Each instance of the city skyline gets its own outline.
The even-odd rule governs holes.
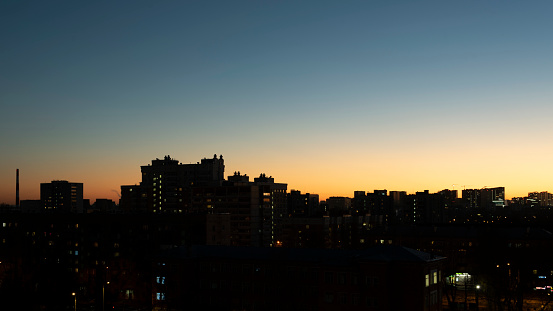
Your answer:
[[[61,180],[84,183],[84,197],[117,199],[121,186],[140,182],[140,166],[168,154],[186,164],[217,153],[225,156],[225,178],[236,170],[254,177],[264,172],[292,189],[319,194],[322,200],[330,196],[350,196],[357,190],[439,191],[445,189],[505,187],[507,198],[525,196],[532,191],[553,191],[550,180],[553,169],[549,117],[552,113],[553,44],[547,39],[553,22],[549,16],[553,4],[543,1],[531,3],[488,3],[480,1],[364,2],[304,1],[252,2],[198,1],[152,3],[147,1],[96,3],[26,1],[8,1],[0,4],[0,32],[2,36],[0,88],[0,203],[15,203],[15,170],[20,168],[20,199],[38,199],[40,183]]]
[[[384,190],[388,192],[400,192],[404,191],[408,194],[413,194],[421,192],[437,193],[446,190],[457,191],[457,197],[461,199],[463,190],[469,190],[492,189],[497,188],[504,192],[506,188],[499,185],[478,187],[467,187],[467,185],[459,185],[453,184],[451,188],[443,188],[436,190],[420,189],[410,192],[403,189],[392,189],[384,187],[376,189],[356,189],[351,191],[347,194],[327,194],[321,195],[316,192],[311,192],[289,187],[287,193],[294,191],[298,191],[302,193],[308,193],[316,195],[320,197],[320,201],[324,201],[329,198],[334,197],[344,197],[353,198],[355,193],[360,191],[370,193]],[[63,179],[56,179],[46,182],[41,182],[38,186],[38,198],[22,198],[18,197],[20,188],[19,177],[20,170],[16,168],[16,180],[14,196],[14,200],[36,200],[41,199],[41,189],[45,186],[49,186],[50,182],[65,183],[75,183],[75,181],[71,181]],[[91,204],[98,199],[104,199],[113,200],[116,204],[121,197],[121,191],[122,187],[129,187],[142,185],[143,178],[131,185],[120,185],[119,190],[112,189],[111,196],[101,197],[86,197],[86,191],[83,191],[83,183],[77,183],[81,185],[81,193],[84,193],[83,199],[89,199]],[[223,177],[225,181],[230,181],[232,176],[247,176],[250,178],[255,178],[258,176],[267,176],[274,179],[272,176],[261,173],[257,175],[251,175],[238,170],[231,173],[225,172]],[[201,163],[199,161],[187,163],[180,162],[178,159],[172,158],[169,154],[164,157],[152,159],[151,163],[142,165],[140,167],[149,167],[155,162],[171,160],[179,165]],[[550,193],[546,190],[535,190],[516,196],[505,196],[506,200],[525,197],[532,195],[536,195],[539,193]],[[221,160],[224,156],[215,154],[213,159],[217,159],[217,155]],[[287,181],[276,181],[288,186]],[[0,204],[7,204],[12,205],[10,202],[0,202]],[[209,158],[205,157],[200,161],[206,160],[209,161]]]

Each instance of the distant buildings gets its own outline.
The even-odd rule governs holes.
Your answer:
[[[58,181],[53,181],[50,183],[41,183],[40,188],[40,196],[41,204],[45,211],[67,212],[76,213],[83,213],[83,183],[71,183],[67,181],[60,180]]]
[[[104,292],[113,309],[144,306],[160,309],[169,308],[181,309],[191,304],[201,304],[205,309],[288,310],[441,310],[442,295],[449,288],[450,307],[457,310],[461,304],[474,308],[456,292],[463,290],[465,297],[479,293],[475,286],[482,284],[482,295],[486,287],[484,278],[489,276],[489,289],[519,281],[511,270],[515,265],[534,288],[549,284],[542,277],[553,271],[551,255],[545,251],[553,246],[553,228],[552,195],[547,192],[534,192],[506,204],[504,187],[463,190],[461,200],[455,190],[443,190],[433,194],[427,190],[409,194],[404,191],[375,190],[371,192],[355,191],[352,197],[331,197],[321,204],[318,195],[293,190],[287,193],[287,184],[275,182],[273,177],[262,174],[255,178],[236,172],[224,179],[224,162],[221,155],[191,164],[182,164],[168,156],[141,167],[142,178],[139,185],[121,186],[122,194],[119,206],[113,200],[99,199],[91,206],[83,197],[83,184],[58,181],[41,184],[41,200],[23,200],[20,207],[0,206],[0,289],[5,298],[13,288],[36,293],[22,309],[38,309],[63,300],[67,293],[76,292],[81,306],[95,304],[98,310]],[[471,289],[465,282],[443,282],[455,279],[456,275],[474,275]],[[486,276],[477,272],[492,270],[498,275]],[[486,300],[490,304],[505,298],[496,297]],[[428,252],[423,254],[406,247]]]
[[[163,159],[152,160],[152,165],[141,166],[142,178],[140,185],[128,186],[121,186],[121,197],[120,206],[121,210],[128,212],[173,213],[187,213],[191,200],[192,188],[199,186],[217,186],[221,185],[224,179],[224,161],[222,155],[218,158],[216,154],[212,159],[205,158],[195,164],[182,164],[166,155]]]
[[[258,246],[275,246],[282,233],[282,220],[287,217],[286,200],[287,184],[275,183],[272,177],[261,174],[253,182],[249,182],[249,176],[236,172],[221,185],[217,186],[197,186],[192,189],[192,197],[191,210],[199,214],[207,213],[208,228],[212,245]],[[218,241],[217,234],[211,233],[224,231],[227,227],[230,231],[230,238],[224,237],[224,241]],[[226,214],[230,216],[220,216]]]
[[[345,213],[349,214],[351,207],[352,201],[351,203],[351,198],[347,197],[329,197],[325,202],[328,213],[332,214],[333,215],[337,215]]]
[[[505,205],[505,187],[496,187],[494,188],[468,189],[462,190],[462,198],[466,205],[470,208],[482,208],[501,207]]]
[[[548,206],[552,206],[553,204],[553,196],[551,193],[547,192],[543,191],[545,192],[534,192],[528,193],[528,195],[527,199],[537,203],[538,205],[543,207]]]
[[[322,214],[319,208],[319,195],[307,193],[302,195],[301,192],[297,190],[291,190],[287,195],[287,205],[288,215],[291,217],[312,217],[317,215],[321,216]]]

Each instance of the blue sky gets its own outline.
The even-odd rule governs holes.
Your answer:
[[[299,190],[327,195],[351,195],[354,190],[388,189],[414,191],[430,188],[436,191],[461,183],[477,187],[503,185],[517,194],[547,190],[551,155],[549,121],[552,110],[553,42],[550,38],[552,3],[545,1],[521,2],[460,1],[7,1],[0,3],[0,100],[1,110],[0,201],[11,202],[15,167],[26,177],[21,194],[36,199],[40,183],[59,178],[85,182],[85,196],[111,198],[120,185],[140,182],[139,166],[168,153],[185,164],[216,153],[225,154],[228,174],[237,169],[252,175],[265,172]],[[434,166],[456,168],[434,170]]]

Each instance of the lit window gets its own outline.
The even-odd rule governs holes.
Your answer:
[[[425,286],[428,287],[429,287],[430,283],[430,278],[429,274],[426,274],[425,277]]]

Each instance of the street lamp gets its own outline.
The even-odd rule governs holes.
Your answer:
[[[76,293],[74,292],[72,292],[72,296],[74,296],[74,310],[76,311],[77,297]]]
[[[475,297],[476,301],[476,307],[478,311],[479,309],[479,300],[478,302],[479,294],[478,296],[479,292],[479,291],[481,287],[480,285],[476,285]]]
[[[103,283],[102,292],[102,310],[104,311],[105,309],[105,285],[110,283],[108,280],[104,285]]]

